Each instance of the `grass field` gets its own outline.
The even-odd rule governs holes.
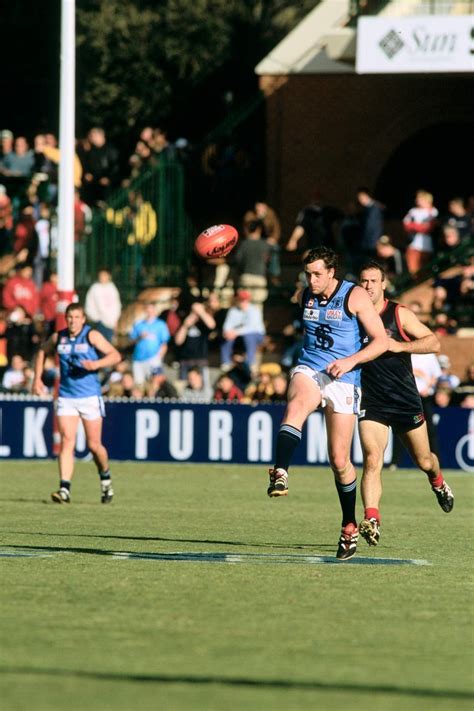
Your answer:
[[[340,514],[331,474],[325,469],[292,469],[289,499],[269,500],[265,493],[267,482],[265,467],[115,463],[113,470],[117,498],[111,506],[100,505],[98,481],[91,464],[78,463],[71,506],[49,504],[49,494],[57,484],[55,462],[2,462],[0,477],[0,559],[1,587],[0,704],[2,711],[111,710],[287,710],[367,708],[376,711],[464,710],[473,707],[473,651],[471,550],[474,477],[463,472],[445,473],[457,497],[453,513],[443,514],[422,475],[416,471],[385,472],[382,537],[377,549],[359,543],[358,563],[332,563],[339,531]],[[430,565],[375,565],[375,559],[429,560]],[[309,556],[322,556],[322,561],[301,563]]]

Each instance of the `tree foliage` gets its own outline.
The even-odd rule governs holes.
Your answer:
[[[212,109],[208,109],[209,116],[203,116],[211,96],[214,82],[216,95],[226,86],[231,92],[243,86],[255,88],[254,65],[316,4],[318,0],[303,0],[296,4],[286,0],[107,0],[78,0],[78,104],[79,128],[83,131],[93,124],[103,124],[113,135],[149,124],[175,124],[192,135],[194,123],[212,125]],[[199,101],[203,90],[206,96],[206,105]]]

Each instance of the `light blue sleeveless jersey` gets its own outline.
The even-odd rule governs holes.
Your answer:
[[[75,398],[81,398],[93,396],[101,396],[101,389],[97,371],[92,372],[86,370],[79,365],[82,360],[98,360],[101,356],[88,339],[88,335],[91,330],[90,326],[84,326],[80,333],[75,337],[71,337],[67,329],[59,331],[56,349],[59,357],[60,369],[60,377],[59,396]]]
[[[348,298],[355,285],[351,282],[341,280],[327,301],[312,294],[309,288],[304,289],[302,300],[304,331],[304,344],[298,363],[308,366],[315,370],[325,372],[326,366],[335,360],[350,356],[361,349],[361,337],[358,320],[348,309]],[[343,375],[337,380],[360,386],[360,367]]]

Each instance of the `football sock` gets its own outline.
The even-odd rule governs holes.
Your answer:
[[[109,483],[111,479],[111,474],[109,468],[107,471],[103,472],[98,471],[101,481],[101,483]]]
[[[282,424],[277,436],[276,451],[275,468],[280,468],[288,471],[291,459],[296,448],[301,440],[302,434],[300,430],[288,424]]]
[[[439,474],[435,476],[430,476],[428,473],[428,476],[429,482],[432,487],[434,487],[438,488],[442,486],[444,482],[443,474],[440,471]]]
[[[61,489],[65,489],[68,491],[70,491],[71,486],[71,482],[66,480],[62,480],[61,478],[60,483],[60,487]]]
[[[352,523],[356,524],[355,510],[357,479],[354,479],[350,484],[343,484],[335,480],[336,487],[339,497],[343,517],[342,522],[342,526]]]
[[[379,509],[377,508],[371,508],[369,507],[364,509],[364,518],[368,520],[373,518],[374,520],[375,518],[378,523],[380,523],[380,516]]]

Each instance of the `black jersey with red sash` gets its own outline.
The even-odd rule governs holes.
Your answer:
[[[422,406],[412,369],[411,355],[405,352],[395,353],[386,351],[377,358],[362,365],[361,382],[362,394],[361,409],[370,408],[377,408],[388,414],[393,413],[413,414],[422,413]],[[411,341],[410,337],[403,330],[399,317],[399,310],[406,307],[386,299],[380,316],[384,325],[387,335],[395,341]],[[364,343],[368,343],[368,338],[365,334]]]

